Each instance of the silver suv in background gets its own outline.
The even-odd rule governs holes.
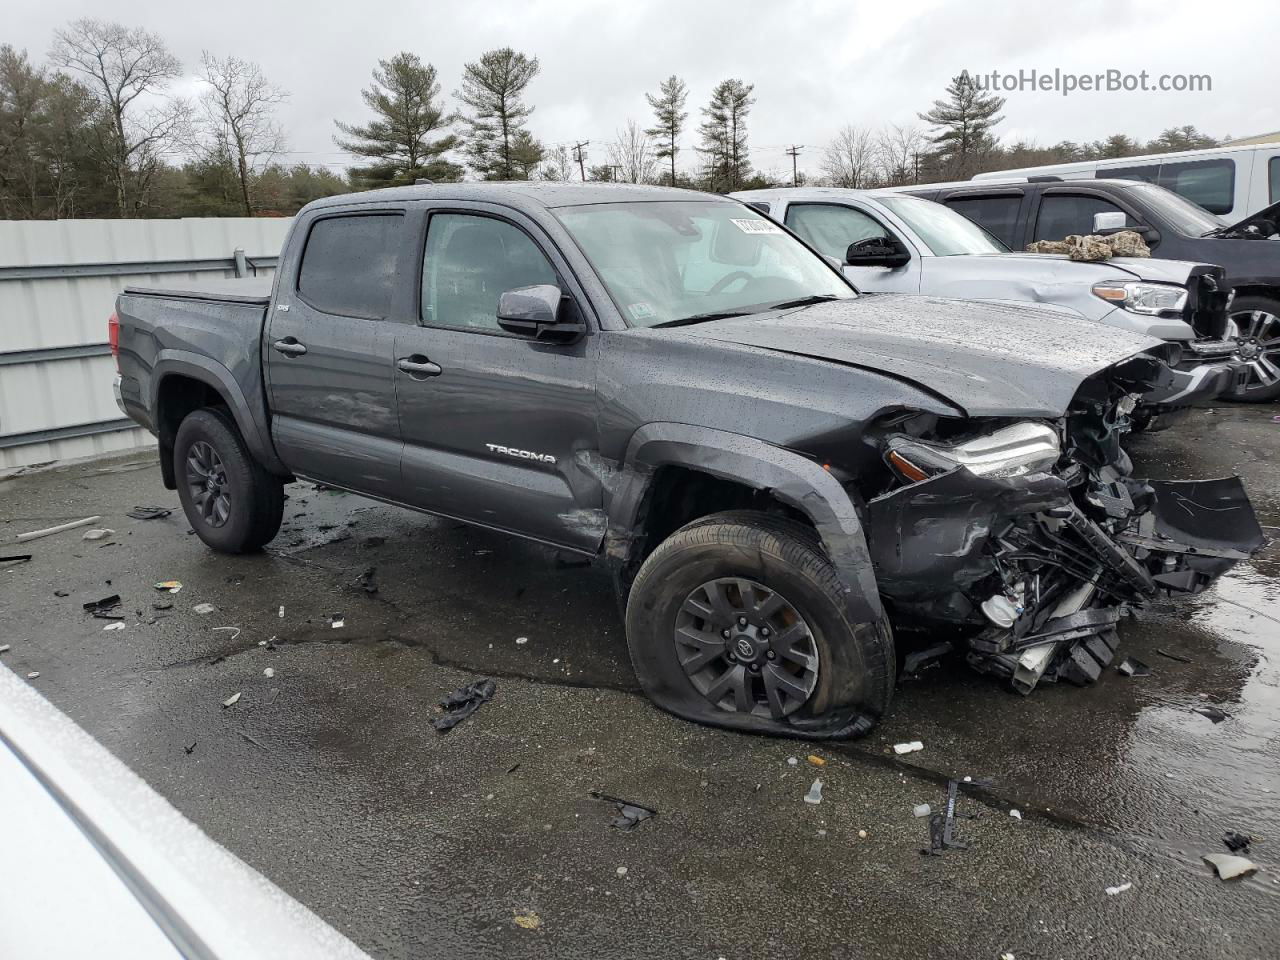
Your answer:
[[[1226,332],[1229,295],[1221,268],[1209,264],[1140,258],[1115,258],[1102,262],[1076,262],[1062,256],[1010,252],[1007,246],[967,218],[938,203],[897,192],[825,188],[787,188],[740,192],[731,195],[781,222],[825,256],[839,262],[845,275],[860,291],[922,294],[957,299],[1032,303],[1066,308],[1087,319],[1176,343],[1184,348],[1182,365],[1206,375],[1221,375],[1223,365],[1206,363],[1200,356],[1224,353],[1204,348],[1221,342]]]

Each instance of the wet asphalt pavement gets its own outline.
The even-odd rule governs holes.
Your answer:
[[[1091,689],[1047,685],[1025,699],[951,661],[902,682],[889,718],[865,741],[815,747],[700,728],[656,711],[636,690],[606,572],[541,547],[297,483],[289,488],[285,529],[264,555],[232,558],[212,554],[192,535],[149,452],[0,479],[0,554],[34,553],[31,563],[0,565],[0,662],[17,673],[41,672],[33,684],[211,835],[379,958],[444,957],[1000,957],[1276,957],[1280,915],[1280,547],[1270,546],[1199,599],[1160,605],[1121,625],[1121,653],[1151,665],[1153,676],[1127,679],[1112,669]],[[1280,533],[1280,427],[1270,406],[1203,409],[1178,430],[1131,441],[1140,475],[1177,480],[1240,472],[1269,535]],[[991,781],[965,788],[958,831],[970,848],[923,858],[927,826],[911,814],[919,802],[943,808],[948,777]],[[496,699],[444,737],[429,725],[437,700],[483,675],[497,679]],[[1223,884],[1199,858],[1220,851],[1224,829],[1254,834],[1255,877]],[[94,543],[77,530],[18,546],[15,534],[94,514],[116,535]],[[595,789],[660,811],[629,833],[609,827],[614,807],[590,797]],[[81,604],[119,592],[126,629],[108,632]],[[172,517],[141,522],[124,515],[137,504],[172,506]],[[918,738],[926,749],[898,759],[889,745]],[[826,782],[820,806],[801,801],[816,775]],[[1212,703],[1231,716],[1217,724],[1192,710]],[[185,585],[178,595],[157,593],[152,583],[175,578]]]

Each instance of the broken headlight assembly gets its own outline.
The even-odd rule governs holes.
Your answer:
[[[1188,293],[1187,288],[1177,285],[1136,281],[1126,282],[1116,281],[1095,284],[1091,289],[1096,296],[1130,312],[1149,316],[1180,317],[1187,303]]]
[[[975,475],[989,477],[1016,477],[1050,470],[1060,457],[1061,449],[1058,433],[1046,423],[1018,422],[998,429],[990,433],[953,443],[932,442],[901,434],[890,435],[884,443],[884,460],[897,476],[908,483],[916,483],[964,466]]]

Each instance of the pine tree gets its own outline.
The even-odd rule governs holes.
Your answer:
[[[962,180],[976,171],[980,162],[997,145],[990,130],[1004,118],[998,115],[1006,100],[979,89],[966,71],[952,79],[946,90],[947,100],[935,100],[930,112],[919,114],[919,118],[937,129],[931,141],[935,146],[937,158],[949,177]]]
[[[751,95],[754,88],[736,79],[727,79],[718,84],[713,91],[710,104],[701,110],[705,118],[700,127],[701,144],[698,149],[707,159],[706,179],[709,190],[727,193],[740,188],[751,175],[751,165],[748,152],[746,120],[755,101]]]
[[[535,108],[523,102],[524,91],[541,69],[537,57],[531,58],[508,47],[485,52],[478,62],[465,64],[461,89],[453,94],[474,112],[463,120],[468,128],[465,151],[468,165],[485,180],[528,179],[542,157],[542,148],[523,126]],[[531,163],[530,159],[536,151],[537,159]]]
[[[440,89],[434,66],[422,63],[416,54],[401,51],[389,60],[381,60],[373,73],[373,86],[362,91],[363,100],[376,115],[368,124],[356,125],[336,121],[336,127],[350,139],[334,138],[338,147],[374,161],[367,165],[350,167],[349,174],[354,184],[375,187],[410,184],[421,177],[435,181],[456,181],[461,179],[462,167],[444,158],[446,153],[457,145],[458,138],[450,133],[438,134],[447,130],[452,118],[446,116],[439,98]]]
[[[661,83],[659,95],[646,94],[646,99],[654,111],[655,125],[643,131],[656,142],[655,157],[659,160],[668,160],[670,165],[670,183],[673,187],[677,183],[676,158],[679,148],[678,142],[689,114],[684,109],[688,91],[685,83],[674,74]]]

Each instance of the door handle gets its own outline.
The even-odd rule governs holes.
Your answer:
[[[294,337],[290,336],[273,342],[272,347],[278,352],[287,356],[299,356],[307,353],[307,348]]]
[[[424,379],[428,377],[438,376],[443,372],[441,367],[424,356],[416,354],[409,357],[399,359],[396,364],[397,369],[408,374],[415,379]]]

